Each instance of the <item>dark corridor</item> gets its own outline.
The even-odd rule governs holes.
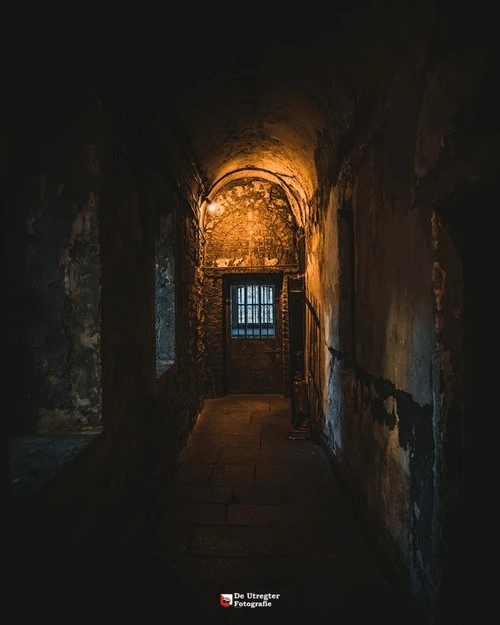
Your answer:
[[[153,613],[171,617],[180,602],[217,622],[237,622],[283,611],[292,621],[312,614],[342,625],[377,621],[389,625],[489,625],[499,622],[497,443],[499,324],[498,280],[500,157],[498,28],[485,6],[448,0],[284,3],[272,0],[241,8],[225,0],[205,4],[68,2],[60,0],[9,0],[5,17],[7,53],[0,67],[0,166],[5,272],[5,353],[2,479],[8,558],[7,612],[28,623],[41,619],[81,625],[153,621]],[[281,594],[269,611],[221,606],[220,595],[237,593]],[[295,397],[303,398],[299,427]]]

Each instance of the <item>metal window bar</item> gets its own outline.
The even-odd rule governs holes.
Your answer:
[[[274,285],[244,284],[242,285],[232,285],[230,289],[231,317],[231,335],[246,338],[258,338],[274,336],[275,332],[274,324],[275,320],[274,313]]]

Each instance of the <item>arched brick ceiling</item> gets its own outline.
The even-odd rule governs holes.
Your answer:
[[[332,58],[322,52],[322,15],[305,14],[293,5],[246,5],[242,9],[233,4],[220,13],[213,5],[184,16],[178,11],[174,17],[185,25],[180,32],[161,35],[164,21],[158,20],[150,25],[148,40],[158,64],[158,71],[164,71],[169,78],[165,95],[169,92],[198,163],[210,189],[227,176],[234,178],[235,172],[251,176],[257,171],[269,174],[281,181],[295,198],[298,206],[303,207],[314,194],[318,184],[316,161],[318,138],[328,132],[334,123],[329,91],[332,75]],[[348,96],[337,94],[336,111],[340,122],[347,116],[350,105]],[[326,148],[334,151],[333,143]],[[163,18],[168,21],[168,9]]]

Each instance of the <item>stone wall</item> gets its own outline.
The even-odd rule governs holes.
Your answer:
[[[15,397],[8,419],[8,433],[17,434],[98,429],[102,426],[100,320],[101,268],[98,214],[102,187],[101,165],[96,154],[97,145],[101,138],[102,108],[82,61],[77,55],[54,61],[54,46],[41,47],[38,63],[55,63],[63,77],[72,61],[72,75],[67,77],[64,93],[51,106],[47,97],[41,103],[39,95],[54,88],[52,75],[43,86],[31,60],[19,53],[10,77],[11,105],[9,109],[10,173],[6,196],[7,264],[6,269],[8,297],[8,363],[13,374],[10,386]]]
[[[385,108],[374,112],[371,122],[359,132],[333,189],[322,195],[330,199],[321,217],[309,225],[307,243],[307,362],[316,429],[325,439],[363,514],[376,529],[374,534],[431,619],[450,609],[447,618],[458,618],[460,603],[443,599],[460,595],[463,582],[460,558],[464,540],[456,520],[463,503],[463,412],[465,316],[475,305],[464,297],[462,236],[466,236],[471,220],[441,210],[440,206],[462,190],[473,203],[476,189],[499,169],[498,135],[489,102],[495,70],[479,41],[473,54],[462,53],[459,35],[446,35],[442,48],[415,62],[414,74],[399,74],[384,96]],[[339,230],[339,211],[352,204],[354,232],[354,265],[355,297],[348,304],[349,272],[343,271],[345,237]],[[346,306],[353,309],[353,354],[346,350]]]
[[[173,190],[159,174],[156,181],[156,224],[155,247],[155,323],[156,345],[156,366],[157,374],[161,375],[175,360],[175,282],[175,212],[176,200]]]

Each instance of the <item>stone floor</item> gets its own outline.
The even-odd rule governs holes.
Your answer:
[[[23,436],[13,436],[9,438],[8,446],[11,487],[10,494],[12,499],[21,501],[38,493],[66,468],[70,462],[76,458],[92,439],[99,435],[100,431],[96,429],[82,433]]]
[[[382,562],[377,557],[322,447],[311,440],[289,440],[291,425],[289,401],[279,396],[263,396],[228,396],[207,401],[190,438],[179,458],[174,476],[162,495],[157,524],[142,562],[141,572],[120,623],[152,622],[158,615],[179,607],[181,614],[192,613],[212,622],[257,622],[274,620],[280,613],[293,619],[321,616],[338,625],[365,625],[370,622],[392,625],[414,625],[423,623],[414,606],[407,603],[400,588],[390,584]],[[247,593],[274,595],[265,606],[227,608],[220,605],[220,594],[232,594],[235,602],[239,592],[248,602]]]
[[[289,400],[277,395],[236,395],[207,400],[189,439],[160,493],[154,492],[153,508],[145,511],[147,530],[141,534],[140,546],[133,555],[115,553],[105,536],[87,557],[75,560],[73,550],[56,540],[57,548],[68,554],[59,560],[51,542],[40,545],[41,557],[35,553],[33,559],[42,569],[33,571],[34,584],[25,579],[33,565],[16,565],[22,572],[15,580],[23,598],[30,587],[31,600],[12,598],[13,608],[48,617],[55,624],[54,606],[58,605],[63,621],[77,625],[129,625],[170,622],[174,613],[185,619],[200,617],[204,623],[228,623],[273,622],[285,616],[292,624],[315,616],[337,625],[366,625],[373,622],[388,625],[426,625],[423,619],[377,555],[323,447],[312,440],[289,439],[292,427]],[[89,438],[82,437],[53,437],[46,440],[20,439],[11,442],[11,472],[16,496],[28,499],[68,465]],[[117,521],[117,530],[144,515],[141,508],[124,511]],[[221,594],[233,596],[233,601],[257,602],[265,605],[222,607],[220,601]],[[134,563],[121,571],[121,561]],[[258,596],[249,600],[248,592]]]

